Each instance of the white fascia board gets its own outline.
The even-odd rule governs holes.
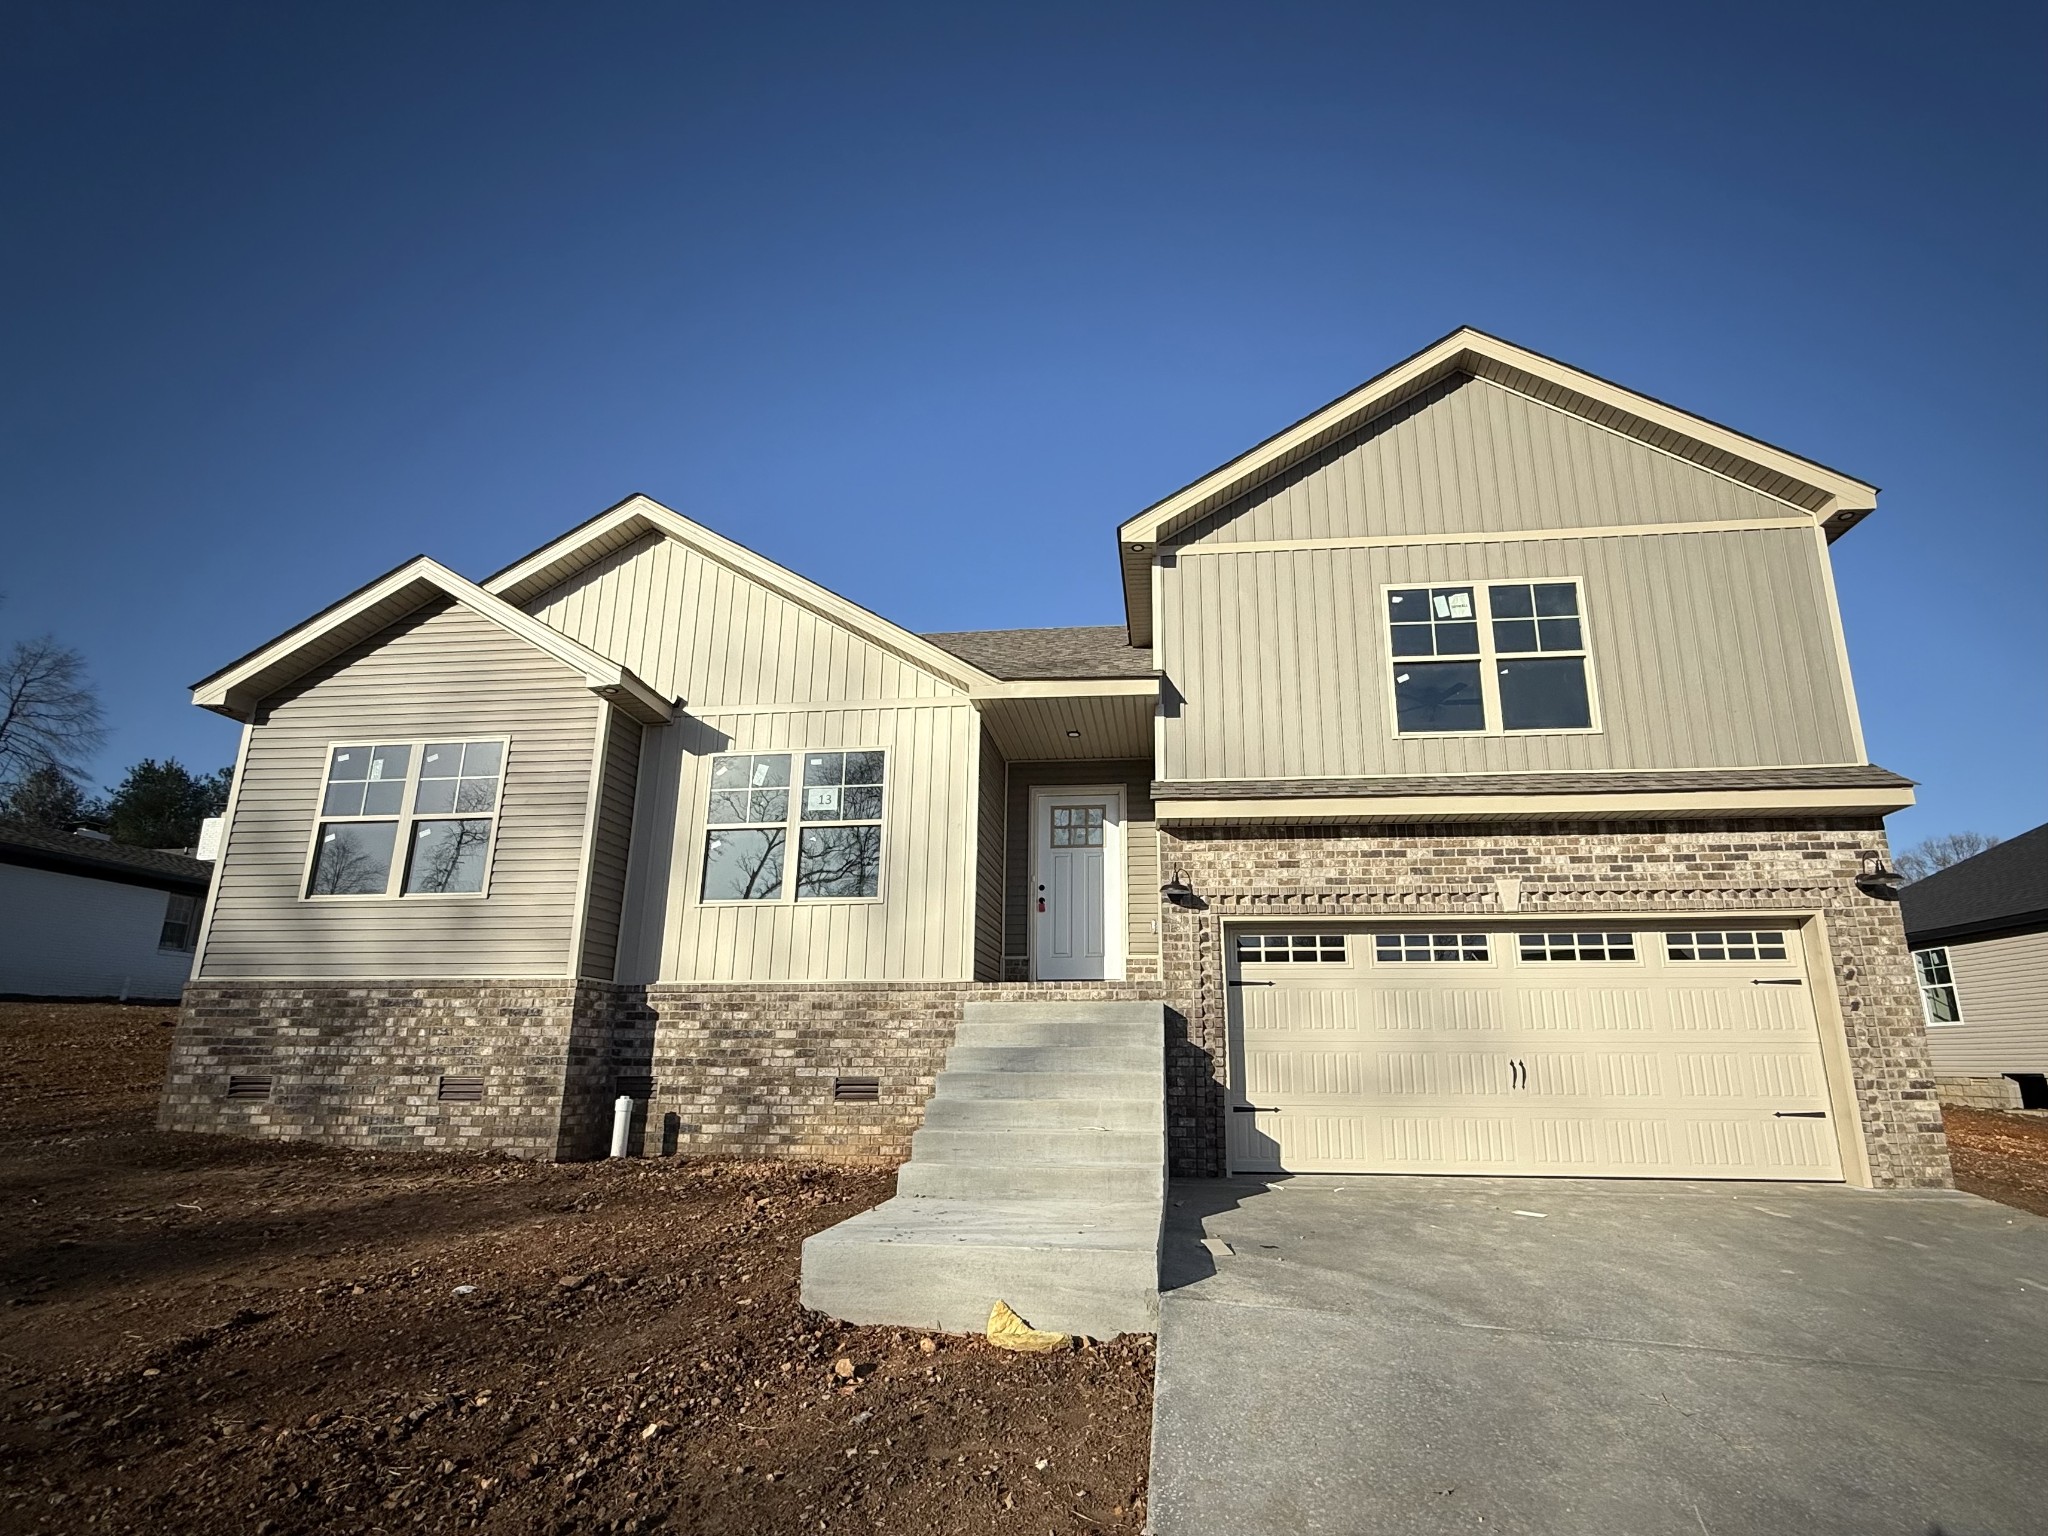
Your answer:
[[[969,698],[975,702],[1011,699],[1124,698],[1157,697],[1161,685],[1157,678],[1112,678],[1108,679],[1056,679],[1007,681],[973,688]]]

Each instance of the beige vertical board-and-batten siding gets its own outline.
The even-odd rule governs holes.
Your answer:
[[[579,974],[592,979],[614,979],[626,887],[643,726],[618,709],[610,708],[604,737],[602,771],[597,794]]]
[[[1955,941],[1946,946],[1963,1024],[1929,1026],[1927,1033],[1933,1070],[1941,1075],[2031,1073],[2048,1073],[2048,931]]]
[[[1185,700],[1160,723],[1160,778],[1191,780],[1816,765],[1860,760],[1820,546],[1809,529],[1769,527],[1720,531],[1181,554],[1161,561],[1160,657],[1169,683]],[[1598,731],[1397,738],[1391,718],[1391,670],[1381,591],[1385,585],[1566,578],[1581,580]]]
[[[1781,518],[1800,515],[1801,508],[1489,381],[1460,376],[1446,381],[1170,539],[1171,547],[1366,536],[1431,535]]]
[[[971,704],[933,699],[929,704],[712,713],[647,733],[628,935],[619,977],[631,981],[971,980],[976,811],[970,774],[979,724]],[[804,751],[880,748],[887,752],[880,895],[873,901],[703,903],[700,899],[711,759],[719,752],[790,752],[799,775]],[[785,852],[784,886],[795,880],[795,849]]]
[[[257,976],[306,978],[561,977],[569,974],[594,753],[603,705],[572,670],[461,605],[437,603],[424,607],[268,700],[249,737],[216,886],[200,975],[208,979]],[[509,739],[486,896],[302,899],[330,744],[445,741],[501,736]]]
[[[1126,872],[1127,959],[1132,975],[1156,975],[1159,952],[1159,846],[1150,789],[1151,764],[1138,760],[1114,762],[1041,761],[1011,763],[1008,771],[1007,861],[1004,947],[1011,961],[1027,958],[1032,929],[1030,867],[1035,832],[1031,823],[1031,793],[1035,788],[1120,784],[1124,789]]]
[[[532,615],[633,671],[664,696],[685,699],[692,715],[731,705],[816,704],[955,696],[961,691],[904,659],[663,535],[652,534],[523,605]]]
[[[639,981],[967,980],[974,973],[977,816],[973,787],[982,733],[974,710],[960,687],[658,532],[627,547],[523,605],[536,617],[634,671],[659,692],[686,700],[687,719],[645,733],[619,978]],[[879,747],[888,752],[880,897],[874,901],[703,903],[700,899],[710,758],[722,752],[848,750]],[[786,850],[785,884],[794,886],[796,849]]]

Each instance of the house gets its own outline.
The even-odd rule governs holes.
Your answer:
[[[635,1147],[666,1152],[902,1160],[897,1217],[952,1209],[980,1243],[985,1203],[1007,1193],[1127,1206],[1155,1235],[1162,1155],[1177,1176],[1270,1170],[1773,1178],[1939,1187],[1950,1175],[1903,931],[1883,888],[1886,814],[1913,803],[1910,782],[1867,762],[1827,548],[1875,509],[1875,487],[1505,341],[1461,329],[1127,520],[1116,533],[1126,620],[1115,627],[916,635],[638,495],[476,584],[420,556],[196,685],[195,701],[244,725],[224,849],[163,1102],[166,1126],[577,1158],[602,1152],[615,1094],[635,1101]]]
[[[1901,908],[1922,999],[1932,1069],[1941,1102],[1972,1107],[2048,1109],[2048,826],[2039,827],[1904,887]]]
[[[0,822],[0,953],[0,996],[176,1001],[191,973],[201,913],[212,874],[212,864],[183,854],[117,844],[100,835],[53,832],[9,820]]]

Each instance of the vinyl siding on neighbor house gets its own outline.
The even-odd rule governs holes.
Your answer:
[[[192,968],[193,952],[159,948],[171,893],[160,889],[64,872],[0,863],[0,994],[169,1000],[178,997]]]
[[[573,671],[460,604],[435,603],[421,609],[267,701],[249,737],[199,975],[205,978],[268,977],[334,978],[561,977],[569,975],[594,755],[603,706]],[[486,897],[308,900],[302,896],[330,745],[498,737],[509,739]]]
[[[2048,1072],[2048,929],[2033,932],[1955,941],[1945,945],[1964,1023],[1929,1027],[1927,1033],[1934,1072],[1946,1075],[1992,1075]]]

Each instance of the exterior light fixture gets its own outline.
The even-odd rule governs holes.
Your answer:
[[[1135,543],[1129,546],[1130,551],[1134,553],[1139,553],[1146,552],[1151,547],[1147,544],[1141,543]]]
[[[1191,888],[1177,875],[1161,888],[1162,898],[1170,904],[1184,908],[1194,908],[1199,900]]]
[[[1879,900],[1897,901],[1906,878],[1898,872],[1885,866],[1875,855],[1866,855],[1863,861],[1863,871],[1856,876],[1854,883],[1860,891]]]
[[[1070,739],[1078,739],[1082,736],[1082,732],[1077,729],[1070,729],[1065,732],[1066,737]]]

